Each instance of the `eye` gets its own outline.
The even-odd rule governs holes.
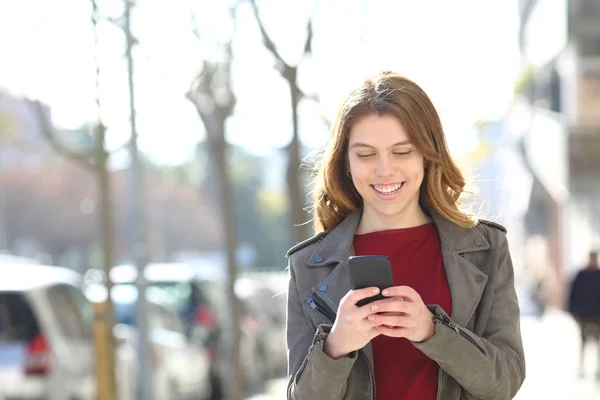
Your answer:
[[[370,153],[366,154],[357,154],[359,158],[366,158],[374,156],[374,153]]]
[[[394,155],[403,156],[409,155],[412,151],[413,150],[408,150],[410,151],[400,152],[395,152],[393,153]]]

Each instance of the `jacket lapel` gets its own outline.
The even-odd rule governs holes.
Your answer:
[[[488,279],[487,275],[465,258],[465,254],[481,251],[486,251],[490,249],[490,243],[477,228],[465,228],[451,222],[434,212],[430,214],[437,227],[440,237],[443,261],[450,288],[452,300],[452,309],[451,318],[461,326],[465,326],[474,313],[481,297]]]
[[[316,247],[307,264],[311,268],[318,267],[335,266],[332,272],[324,281],[320,282],[312,288],[312,291],[318,293],[319,297],[323,299],[332,310],[336,312],[341,300],[351,288],[348,273],[348,258],[355,255],[353,243],[354,235],[361,216],[361,212],[356,212],[351,214],[337,227],[333,230],[321,241],[321,245]]]

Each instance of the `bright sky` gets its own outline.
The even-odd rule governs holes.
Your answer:
[[[463,0],[451,2],[440,0],[331,0],[321,1],[317,17],[313,60],[302,64],[301,74],[304,90],[318,92],[322,100],[321,106],[305,103],[301,110],[301,134],[305,144],[316,147],[324,142],[327,133],[320,121],[320,113],[332,119],[345,93],[367,76],[381,69],[394,69],[416,80],[430,95],[442,117],[451,146],[456,153],[466,149],[474,142],[473,123],[478,119],[499,117],[507,107],[520,62],[517,44],[518,14],[516,0]],[[41,99],[51,105],[55,124],[65,127],[75,127],[94,118],[94,53],[88,2],[79,0],[21,0],[0,2],[0,86]],[[191,153],[194,144],[203,136],[203,128],[193,107],[184,97],[205,50],[190,33],[190,4],[201,10],[199,19],[204,29],[222,37],[229,31],[221,8],[225,1],[197,0],[161,1],[139,0],[139,7],[134,10],[133,30],[142,44],[135,51],[136,91],[140,145],[155,160],[175,164]],[[246,4],[240,9],[234,75],[238,102],[236,112],[228,127],[228,140],[264,155],[286,144],[291,136],[291,114],[286,83],[272,67],[273,61],[262,45],[250,8]],[[127,140],[129,132],[126,65],[124,59],[124,37],[120,29],[104,22],[100,29],[99,54],[102,70],[101,83],[104,121],[109,128],[111,147]],[[294,65],[302,49],[306,19],[314,4],[310,1],[286,0],[263,0],[258,2],[269,30],[287,61]],[[122,12],[122,0],[97,0],[102,11],[111,16]]]

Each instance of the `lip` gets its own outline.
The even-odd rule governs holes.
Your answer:
[[[397,191],[390,194],[385,194],[381,193],[374,188],[374,185],[370,185],[371,188],[378,198],[382,199],[383,200],[393,200],[400,196],[406,183],[405,181],[403,182],[399,182],[394,184],[400,184],[401,186]],[[392,184],[387,184],[387,183],[384,185],[394,185]],[[385,184],[380,184],[383,185]]]

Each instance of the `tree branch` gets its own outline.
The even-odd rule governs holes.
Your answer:
[[[37,101],[30,101],[30,103],[34,109],[41,131],[54,151],[71,160],[79,164],[87,169],[94,170],[95,166],[90,159],[90,154],[77,152],[71,150],[65,147],[57,138],[51,123],[46,118],[43,107],[40,102],[36,100]]]
[[[114,149],[107,153],[108,156],[112,156],[112,155],[125,150],[129,150],[130,145],[131,146],[132,141],[130,138],[129,140],[120,146],[115,149]]]
[[[194,80],[186,94],[186,98],[195,106],[203,122],[208,129],[207,124],[213,124],[212,119],[216,116],[223,120],[232,114],[236,101],[235,96],[231,89],[230,69],[231,65],[231,60],[220,62],[212,62],[204,60],[202,68]]]
[[[280,67],[276,66],[276,67],[282,75],[288,70],[292,69],[292,67],[286,63],[279,53],[273,41],[267,33],[262,20],[260,17],[258,8],[255,0],[250,0],[251,5],[258,25],[263,39],[263,43],[266,48],[270,51],[275,58],[277,63]]]
[[[195,13],[192,12],[190,15],[192,32],[197,40],[200,40],[201,38],[200,30],[197,18]]]
[[[291,66],[285,62],[279,53],[273,41],[267,33],[262,20],[260,17],[256,0],[249,0],[253,9],[254,14],[261,33],[263,38],[263,43],[276,59],[276,63],[275,67],[288,82],[296,82],[297,66]],[[315,0],[315,5],[307,24],[307,34],[304,46],[303,56],[312,53],[312,43],[314,36],[313,24],[318,7],[319,1]],[[299,99],[303,99],[306,95],[298,86]]]
[[[314,35],[313,24],[315,18],[319,3],[319,0],[316,0],[314,9],[313,10],[310,18],[309,19],[307,26],[307,37],[305,42],[304,51],[304,55],[312,53],[312,43]]]

